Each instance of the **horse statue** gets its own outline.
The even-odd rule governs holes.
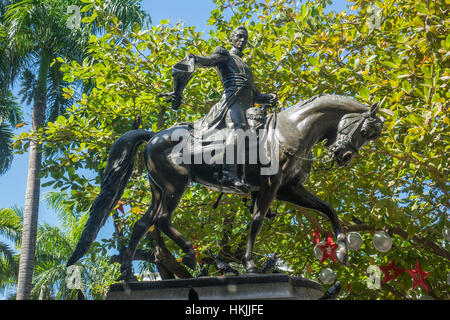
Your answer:
[[[243,260],[247,273],[259,272],[252,257],[257,236],[260,231],[271,204],[276,199],[288,202],[297,206],[314,210],[330,219],[338,248],[336,256],[340,264],[346,265],[348,260],[346,240],[336,212],[331,205],[317,197],[303,186],[311,170],[311,151],[314,145],[325,139],[333,163],[341,167],[347,166],[362,147],[370,141],[378,138],[382,131],[383,121],[377,116],[378,102],[369,107],[348,97],[333,95],[319,95],[285,109],[278,113],[271,114],[261,130],[266,133],[265,143],[267,157],[276,164],[276,171],[262,174],[263,164],[244,164],[246,180],[251,187],[250,192],[254,203],[248,241]],[[190,183],[195,182],[228,193],[236,193],[233,189],[221,186],[216,174],[223,168],[221,164],[180,163],[174,160],[172,151],[186,141],[191,134],[177,140],[172,138],[176,130],[184,129],[188,133],[192,132],[192,123],[184,123],[156,132],[139,129],[128,131],[115,141],[110,151],[106,170],[101,183],[101,191],[90,209],[90,215],[75,250],[69,260],[67,265],[72,265],[85,255],[111,212],[120,200],[132,171],[138,147],[142,142],[147,142],[144,154],[146,167],[148,171],[152,196],[151,204],[146,213],[135,223],[128,246],[120,253],[122,280],[133,281],[132,262],[137,246],[150,227],[154,225],[178,245],[185,254],[181,261],[192,270],[196,266],[195,252],[191,242],[184,238],[171,223],[172,215]]]

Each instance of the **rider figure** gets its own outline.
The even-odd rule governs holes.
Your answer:
[[[230,51],[221,46],[217,47],[214,51],[212,55],[204,57],[192,54],[188,54],[188,59],[193,60],[195,65],[206,67],[215,67],[221,77],[224,92],[223,97],[219,103],[213,107],[204,119],[210,127],[219,121],[224,121],[227,128],[226,146],[232,146],[236,145],[237,137],[234,133],[238,129],[246,130],[248,126],[245,115],[246,110],[254,106],[254,103],[267,104],[274,104],[277,98],[275,94],[261,94],[255,85],[253,75],[249,67],[242,58],[248,39],[248,32],[244,26],[240,26],[233,31],[231,35],[230,40],[232,47]],[[239,179],[237,172],[237,164],[235,160],[230,164],[225,162],[224,169],[224,180],[235,188],[244,191],[248,191],[249,187],[243,180]],[[181,97],[181,93],[176,90],[172,94],[172,101],[179,104]]]

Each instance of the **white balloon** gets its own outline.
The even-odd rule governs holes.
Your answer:
[[[343,242],[342,242],[338,244],[338,247],[335,252],[335,255],[338,261],[345,261],[346,259],[347,252],[345,243]]]
[[[349,232],[346,237],[347,243],[347,248],[352,251],[356,251],[360,249],[362,245],[362,236],[357,232]]]
[[[389,251],[392,247],[392,240],[391,238],[386,232],[382,231],[378,231],[374,234],[373,239],[373,244],[376,249],[381,252],[385,253]]]
[[[321,241],[317,243],[314,247],[313,252],[314,250],[314,255],[317,259],[321,260],[323,256],[323,254],[322,250],[317,246],[325,244],[325,241]]]
[[[336,273],[330,268],[326,268],[322,270],[321,271],[319,274],[319,280],[326,285],[334,283],[334,282],[336,279]]]

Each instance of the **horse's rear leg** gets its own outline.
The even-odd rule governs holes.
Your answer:
[[[182,262],[191,269],[195,269],[196,264],[195,253],[191,242],[183,237],[182,234],[171,225],[171,217],[173,212],[176,208],[188,184],[188,180],[183,183],[181,178],[178,184],[172,192],[170,192],[166,189],[162,197],[161,209],[157,213],[154,220],[155,225],[180,247],[186,255],[183,257]]]
[[[152,199],[150,207],[147,211],[135,224],[127,247],[123,249],[120,254],[121,258],[121,270],[122,274],[119,280],[136,280],[133,274],[132,263],[137,247],[139,243],[149,229],[154,223],[153,221],[156,214],[160,209],[161,205],[161,193],[158,187],[151,183]]]
[[[179,165],[170,158],[172,148],[180,142],[171,140],[171,132],[166,133],[168,134],[154,137],[147,146],[145,151],[146,157],[146,165],[151,179],[159,188],[161,192],[161,204],[160,208],[156,213],[153,222],[159,230],[163,232],[179,246],[186,254],[182,261],[188,266],[193,269],[195,268],[195,253],[192,246],[192,243],[185,239],[171,224],[171,217],[188,185],[190,182],[190,167],[185,165]]]

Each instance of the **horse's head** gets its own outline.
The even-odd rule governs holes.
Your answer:
[[[367,112],[361,113],[351,113],[343,116],[338,125],[336,140],[329,148],[331,158],[337,162],[339,166],[347,166],[358,152],[360,148],[367,144],[369,141],[377,139],[381,135],[383,122],[376,114],[379,108],[379,104],[377,102],[371,106]]]

